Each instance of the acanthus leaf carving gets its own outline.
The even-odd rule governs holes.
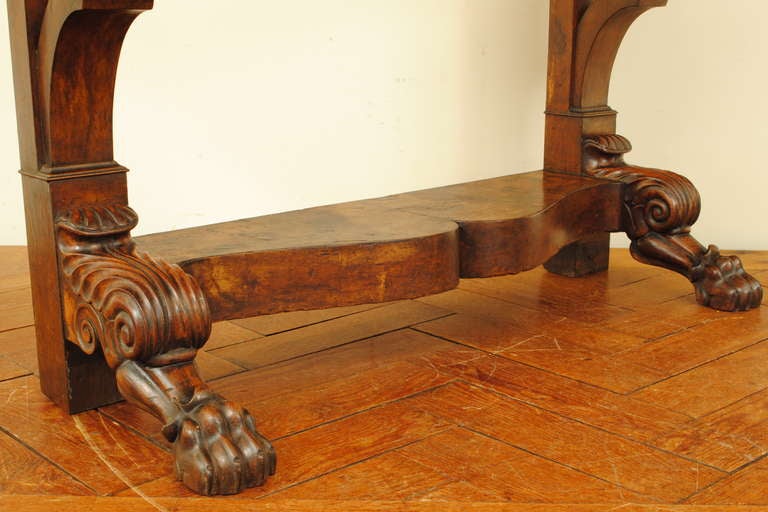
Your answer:
[[[107,362],[114,368],[127,359],[136,359],[152,363],[153,359],[172,351],[190,360],[209,337],[211,326],[210,312],[204,296],[192,277],[176,266],[136,250],[128,233],[137,223],[136,213],[128,207],[107,206],[76,209],[59,219],[62,273],[73,296],[65,304],[67,317],[75,319],[73,336],[83,350],[92,352],[97,341],[102,345]]]
[[[611,134],[585,137],[583,170],[586,174],[599,178],[615,180],[624,183],[624,229],[631,241],[630,251],[638,261],[667,268],[686,276],[694,285],[698,302],[709,307],[727,311],[752,309],[760,305],[763,292],[760,283],[745,271],[737,256],[721,256],[718,248],[712,245],[706,248],[690,235],[691,227],[698,218],[701,207],[700,194],[688,179],[673,172],[625,164],[623,155],[632,149],[629,141],[620,135]]]
[[[70,210],[57,219],[67,338],[88,354],[94,354],[100,346],[107,362],[115,371],[119,391],[127,399],[160,419],[164,436],[173,444],[178,478],[200,494],[234,494],[245,488],[262,484],[275,470],[275,453],[269,441],[259,434],[250,413],[211,391],[198,374],[193,361],[198,349],[207,341],[211,331],[211,316],[206,299],[194,278],[175,265],[137,250],[129,232],[138,223],[138,216],[127,205],[91,205]]]

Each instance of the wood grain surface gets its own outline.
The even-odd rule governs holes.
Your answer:
[[[212,389],[246,406],[280,453],[280,471],[262,488],[249,489],[236,497],[212,500],[199,498],[170,475],[171,453],[154,417],[122,402],[70,417],[41,394],[34,364],[34,331],[31,325],[0,330],[0,490],[0,510],[211,510],[332,510],[573,512],[611,510],[696,512],[710,510],[737,512],[768,509],[765,481],[768,450],[768,377],[761,363],[768,339],[766,306],[739,314],[741,328],[733,327],[728,314],[699,307],[688,287],[659,283],[664,271],[636,264],[625,251],[614,250],[609,272],[573,280],[538,269],[516,276],[463,281],[458,289],[433,296],[381,305],[283,314],[215,324],[210,346],[198,358],[199,371],[210,378]],[[0,248],[0,259],[8,264],[0,292],[25,289],[24,248]],[[766,253],[740,254],[759,274],[768,270]],[[566,294],[580,294],[585,300],[567,307]],[[646,329],[631,329],[644,314]],[[0,315],[13,309],[0,302]],[[628,298],[618,305],[622,290]]]
[[[588,236],[620,229],[620,184],[571,175],[537,171],[366,200],[320,207],[138,237],[139,248],[176,263],[197,279],[209,302],[214,319],[228,319],[263,314],[413,298],[455,288],[459,277],[478,277],[520,272],[544,263],[566,245]]]

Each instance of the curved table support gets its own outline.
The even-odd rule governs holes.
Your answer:
[[[211,318],[208,304],[194,278],[176,266],[136,251],[129,232],[137,223],[137,215],[128,207],[125,174],[127,170],[113,160],[112,104],[117,67],[123,39],[136,16],[153,6],[153,0],[8,0],[21,158],[41,383],[44,393],[72,413],[116,401],[122,396],[160,418],[164,436],[173,444],[178,478],[200,494],[231,494],[264,482],[275,469],[275,455],[269,442],[259,435],[248,412],[213,393],[197,374],[193,359],[210,334]]]
[[[666,5],[666,0],[550,0],[549,46],[544,161],[544,167],[547,171],[583,174],[582,138],[587,135],[614,133],[617,113],[608,106],[608,95],[612,68],[621,43],[631,24],[642,14],[652,8]],[[610,238],[606,233],[595,233],[564,248],[544,265],[551,272],[571,277],[577,277],[607,270]]]
[[[694,282],[700,302],[721,309],[744,309],[758,305],[762,291],[734,258],[721,257],[713,246],[706,250],[688,234],[699,210],[698,195],[687,180],[671,173],[627,166],[620,157],[628,148],[626,140],[615,135],[615,112],[606,105],[611,68],[623,35],[636,17],[665,0],[551,0],[550,37],[544,171],[372,200],[373,210],[367,214],[347,205],[323,210],[317,226],[305,223],[304,212],[280,214],[294,242],[265,247],[240,247],[240,223],[235,226],[232,239],[202,255],[173,255],[174,236],[148,237],[140,242],[180,266],[138,251],[130,233],[139,218],[128,206],[125,169],[113,160],[112,105],[117,67],[124,36],[136,17],[153,6],[152,0],[8,0],[18,125],[41,386],[49,397],[72,414],[125,398],[159,418],[164,436],[173,444],[178,477],[200,494],[230,494],[261,483],[275,470],[275,455],[270,443],[258,434],[249,412],[213,393],[198,376],[193,358],[209,337],[212,320],[285,310],[396,299],[438,292],[454,287],[460,277],[477,277],[522,271],[548,260],[548,269],[575,276],[607,266],[607,232],[626,229],[636,258],[681,272]],[[353,225],[351,233],[336,235],[335,227]],[[367,223],[356,220],[359,213],[374,220]],[[276,226],[267,220],[267,233]],[[310,232],[294,231],[304,225]]]

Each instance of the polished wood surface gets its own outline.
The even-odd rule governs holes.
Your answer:
[[[291,442],[279,440],[289,466],[269,484],[264,482],[275,470],[275,452],[247,409],[220,396],[201,376],[220,376],[240,366],[254,368],[301,355],[300,340],[287,349],[280,334],[235,345],[229,359],[208,353],[194,362],[212,332],[212,321],[283,311],[384,302],[433,294],[456,287],[459,277],[483,277],[514,273],[541,265],[554,274],[581,277],[607,268],[609,231],[626,231],[634,258],[681,273],[693,284],[699,304],[726,311],[760,310],[762,287],[735,256],[722,256],[716,246],[703,246],[689,232],[700,211],[698,194],[690,181],[672,172],[627,165],[623,159],[630,142],[615,133],[616,112],[607,105],[611,68],[622,39],[632,22],[646,10],[666,4],[665,0],[551,0],[544,167],[542,171],[148,237],[142,242],[152,252],[139,251],[131,234],[139,219],[127,201],[126,169],[113,160],[112,107],[117,66],[124,37],[138,15],[154,6],[152,0],[8,0],[22,178],[24,191],[40,386],[45,394],[70,414],[105,405],[124,397],[159,420],[163,439],[173,444],[175,476],[198,494],[233,494],[265,483],[262,493],[292,480],[317,476],[334,465],[373,456],[393,442],[393,433],[416,441],[425,436],[455,435],[470,444],[474,436],[453,426],[468,422],[451,405],[473,391],[472,383],[447,383],[421,406],[398,404],[371,412],[374,423],[391,430],[369,431],[364,420],[348,419],[358,444],[343,452],[334,441],[341,433],[331,426],[313,443],[301,430],[341,409],[306,410],[298,397],[273,403],[275,411],[285,404],[298,424]],[[594,348],[596,337],[569,322],[566,336],[535,335],[503,348],[520,361],[578,379],[597,371],[603,388],[625,394],[709,356],[722,347],[681,351],[676,344],[659,343],[654,353],[641,353],[628,323],[616,346],[626,347],[625,357]],[[421,302],[414,310],[400,303],[350,316],[380,321],[353,324],[341,338],[352,342],[363,332],[404,328],[421,315],[450,340],[455,319],[438,318],[440,307]],[[589,446],[611,446],[610,460],[636,450],[644,461],[669,461],[667,474],[681,482],[646,484],[641,471],[625,490],[667,499],[690,492],[690,466],[643,448],[604,437]],[[579,292],[556,297],[548,307],[553,325],[576,304],[582,322],[620,321],[622,306],[589,308]],[[461,334],[468,344],[482,350],[504,346],[504,314]],[[487,403],[507,412],[493,421],[515,418],[523,422],[556,421],[486,395]],[[627,466],[597,460],[593,466],[574,457],[567,463],[608,482]],[[753,325],[747,319],[730,328],[734,336],[722,345],[732,347],[748,340]],[[507,301],[509,290],[499,292],[486,282],[475,282],[464,291]],[[320,328],[307,341],[308,350],[324,351],[338,344]],[[412,360],[389,369],[412,378],[411,385],[433,385],[443,380],[418,380]],[[572,444],[585,431],[569,422],[554,429]],[[696,470],[697,485],[717,480],[717,470]],[[557,443],[531,444],[531,448],[554,458]],[[511,302],[537,300],[512,289]],[[240,400],[249,403],[268,395],[251,392]],[[252,341],[264,349],[257,357],[247,352]],[[344,386],[328,391],[328,396],[348,396]],[[0,371],[14,377],[17,369],[5,363]],[[552,344],[568,358],[551,357]],[[395,397],[415,390],[405,386]],[[230,351],[220,340],[216,350]],[[397,322],[386,315],[399,311]]]
[[[632,149],[629,140],[615,133],[617,112],[608,105],[608,94],[613,64],[624,36],[634,20],[649,9],[666,5],[666,0],[550,0],[550,17],[544,163],[545,170],[593,176],[624,183],[621,230],[630,237],[633,257],[645,263],[661,266],[682,274],[692,282],[702,305],[726,311],[751,309],[761,303],[763,292],[760,283],[745,271],[738,257],[721,255],[716,245],[704,246],[689,233],[700,212],[700,197],[690,180],[674,172],[626,164],[622,156]],[[608,245],[607,239],[593,236],[574,243],[545,268],[552,272],[572,276],[604,268]]]
[[[56,507],[102,510],[210,510],[245,510],[258,506],[266,510],[496,510],[553,512],[599,510],[745,511],[768,505],[764,481],[768,439],[768,377],[764,362],[768,332],[768,306],[733,314],[699,307],[685,279],[668,280],[664,270],[639,264],[624,250],[613,250],[609,272],[574,280],[538,270],[512,276],[462,281],[458,289],[418,300],[265,316],[215,323],[211,343],[197,363],[216,391],[245,405],[258,419],[259,430],[273,440],[284,466],[265,486],[216,501],[200,499],[169,475],[173,446],[159,433],[155,417],[123,402],[73,416],[66,415],[39,391],[25,249],[0,248],[0,436],[0,509],[47,510]],[[739,254],[760,276],[768,276],[768,253]]]
[[[554,256],[561,247],[592,233],[619,230],[621,187],[615,183],[564,174],[549,174],[539,171],[343,204],[327,206],[145,236],[136,239],[140,249],[174,262],[197,279],[209,302],[215,320],[295,310],[387,301],[429,295],[456,287],[459,277],[482,277],[523,271],[534,267]]]

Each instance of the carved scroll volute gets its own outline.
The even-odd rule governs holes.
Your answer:
[[[701,204],[699,193],[691,182],[683,176],[669,171],[626,165],[623,155],[631,150],[631,143],[623,136],[612,134],[584,138],[584,166],[585,172],[596,177],[611,179],[624,182],[627,186],[624,193],[625,216],[624,228],[631,240],[637,240],[651,233],[670,235],[688,233],[700,214]]]
[[[86,353],[93,353],[99,344],[110,367],[116,368],[125,360],[137,360],[156,366],[191,360],[210,335],[211,319],[206,300],[194,279],[179,267],[135,250],[129,234],[137,221],[137,215],[127,206],[112,205],[74,209],[59,218],[58,223],[62,271],[65,283],[64,306],[69,340],[77,343]]]
[[[57,218],[66,337],[90,355],[100,347],[109,366],[114,369],[118,389],[123,397],[151,413],[162,422],[162,433],[173,446],[177,477],[196,492],[203,494],[231,494],[262,483],[275,471],[276,459],[272,446],[256,429],[254,420],[246,410],[212,392],[198,374],[192,359],[211,334],[211,316],[207,302],[195,279],[177,266],[136,251],[129,231],[136,226],[138,218],[133,210],[121,204],[107,204],[71,209]]]
[[[630,249],[633,256],[641,262],[664,267],[686,276],[694,285],[697,299],[701,304],[725,311],[746,310],[760,306],[763,293],[760,283],[745,271],[738,257],[721,255],[716,245],[705,247],[690,235],[691,228],[698,218],[701,207],[700,195],[688,178],[669,171],[634,166],[626,164],[623,155],[632,149],[629,141],[620,135],[608,134],[584,138],[583,167],[586,173],[595,177],[624,182],[623,200],[624,204],[623,227],[631,241]]]

